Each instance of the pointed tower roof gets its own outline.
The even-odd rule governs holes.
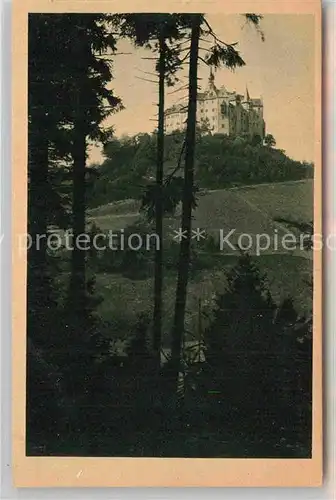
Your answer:
[[[212,70],[212,68],[210,68],[210,73],[208,83],[208,91],[212,92],[216,92],[217,90],[217,89],[214,82],[215,79],[214,74]]]
[[[209,85],[214,85],[214,74],[212,68],[210,68],[209,81]]]
[[[246,86],[246,101],[250,101],[250,97],[247,85]]]

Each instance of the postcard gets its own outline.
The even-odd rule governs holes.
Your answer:
[[[33,0],[13,3],[13,469],[16,487],[219,486],[319,486],[322,482],[322,248],[329,243],[322,237],[321,90],[321,6],[319,1],[164,2],[157,5],[141,1]]]

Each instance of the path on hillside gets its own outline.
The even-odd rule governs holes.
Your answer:
[[[272,187],[280,185],[291,185],[307,183],[307,181],[312,181],[313,183],[313,179],[309,178],[305,179],[290,181],[275,182],[265,183],[251,184],[235,186],[236,187],[231,187],[219,189],[206,189],[206,187],[202,193],[206,194],[214,192],[223,191],[223,190],[228,191],[244,190],[261,187]]]
[[[266,188],[279,186],[288,186],[307,183],[307,179],[281,182],[277,183],[269,183],[235,187],[233,188],[209,190],[205,190],[201,192],[201,199],[205,199],[212,194],[227,193],[227,196],[230,192],[239,202],[246,206],[246,211],[253,219],[253,214],[256,214],[257,219],[259,213],[265,222],[279,231],[282,237],[286,235],[293,234],[287,226],[277,221],[271,216],[267,210],[261,208],[255,203],[249,200],[244,194],[250,189],[264,187]],[[94,216],[89,217],[90,222],[95,219],[100,221],[117,220],[136,218],[140,216],[140,212],[134,212],[126,212],[123,214],[119,213],[115,214],[111,213]],[[294,256],[300,256],[312,260],[313,256],[313,251],[306,251],[299,248],[289,251],[287,250],[274,250],[270,252],[279,254],[283,253],[287,254],[290,253]],[[244,209],[240,211],[244,214]],[[224,199],[223,201],[223,206],[225,206]]]
[[[269,221],[277,228],[285,234],[283,235],[292,234],[287,226],[271,218],[269,214],[250,201],[245,198],[242,194],[235,193],[237,197],[247,204],[249,207],[258,212]],[[296,250],[290,251],[283,252],[285,251],[271,252],[274,253],[280,254],[284,253],[288,254],[289,253],[293,256],[298,256],[306,258],[312,260],[313,258],[313,253],[299,248],[294,249]],[[301,182],[299,181],[292,181],[295,182]]]

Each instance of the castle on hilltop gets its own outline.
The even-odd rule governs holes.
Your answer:
[[[214,81],[214,76],[211,71],[207,89],[203,92],[198,94],[197,101],[197,121],[199,126],[205,125],[213,133],[218,133],[238,137],[251,138],[258,136],[263,140],[265,136],[265,123],[263,117],[263,103],[262,98],[251,98],[246,87],[246,96],[229,91],[223,86],[217,88]],[[181,130],[186,127],[187,111],[187,104],[184,103],[173,106],[165,111],[165,129],[168,134],[176,130]]]

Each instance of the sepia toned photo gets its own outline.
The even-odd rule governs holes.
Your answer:
[[[27,219],[14,230],[18,257],[25,265],[24,322],[20,323],[21,364],[25,379],[24,397],[15,409],[23,455],[38,467],[45,458],[154,459],[177,459],[185,459],[245,459],[264,459],[275,464],[316,463],[315,482],[321,473],[321,388],[320,255],[324,244],[320,220],[320,45],[317,1],[312,10],[246,13],[220,9],[209,12],[114,12],[65,11],[27,11],[25,103],[27,150],[21,152],[26,173],[20,190],[27,204]],[[82,475],[82,466],[76,468],[77,480]]]

